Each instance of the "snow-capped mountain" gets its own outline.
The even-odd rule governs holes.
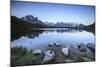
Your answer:
[[[38,19],[38,17],[35,17],[31,15],[28,15],[19,19],[29,22],[33,24],[36,24],[36,26],[40,26],[41,27],[42,25],[42,28],[45,24],[45,27],[78,27],[82,27],[82,23],[81,26],[79,25],[81,24],[77,24],[72,22],[56,22],[58,23],[50,22],[44,22]]]
[[[31,15],[28,15],[19,19],[24,20],[29,22],[32,23],[44,23],[42,21],[37,18],[39,17],[35,17]]]

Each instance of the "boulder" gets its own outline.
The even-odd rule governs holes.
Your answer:
[[[78,49],[81,51],[87,51],[87,47],[83,44],[81,42],[78,46]]]
[[[88,47],[91,51],[95,51],[95,44],[89,43],[85,45],[87,46],[87,49]]]
[[[93,52],[89,49],[88,49],[86,45],[82,44],[81,43],[78,47],[81,53],[82,52],[83,52],[85,56],[86,56],[92,59],[94,58],[94,56]]]
[[[71,58],[74,58],[79,52],[80,51],[75,48],[76,47],[70,46],[69,49],[69,55],[67,55]]]
[[[91,60],[95,60],[95,55],[91,50],[87,49],[86,55],[87,57],[93,59]]]
[[[43,53],[45,54],[44,58],[42,62],[43,63],[41,64],[46,63],[54,58],[55,54],[55,52],[50,50],[46,51]]]
[[[61,46],[61,44],[59,43],[55,43],[53,44],[57,47]]]
[[[40,49],[36,49],[36,51],[35,49],[33,53],[36,54],[41,54],[41,50]]]
[[[53,46],[53,43],[49,43],[48,46],[51,47]]]
[[[62,48],[62,53],[66,56],[68,56],[69,48],[67,46],[66,48]]]

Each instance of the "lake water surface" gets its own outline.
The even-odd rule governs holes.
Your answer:
[[[86,30],[77,29],[63,28],[41,28],[43,29],[35,30],[31,33],[29,34],[24,35],[26,36],[22,36],[18,39],[11,41],[11,46],[12,48],[17,46],[18,48],[20,46],[25,47],[29,49],[40,49],[44,50],[48,45],[50,43],[60,43],[64,46],[68,46],[73,45],[73,46],[77,45],[81,43],[85,44],[90,43],[95,43],[95,35],[93,33],[85,31]]]

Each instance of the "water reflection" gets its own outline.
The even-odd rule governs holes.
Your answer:
[[[59,28],[55,29],[51,28],[53,29],[40,29],[32,31],[30,34],[26,34],[26,35],[20,37],[20,38],[15,40],[11,42],[11,47],[21,46],[24,47],[31,49],[44,49],[49,45],[47,44],[53,42],[54,43],[58,42],[65,46],[72,45],[76,45],[80,43],[86,44],[89,43],[95,43],[95,36],[91,33],[83,30],[75,29],[69,29],[63,28],[65,29]]]
[[[39,37],[39,34],[40,36],[43,32],[48,33],[52,32],[63,33],[67,33],[65,32],[69,33],[73,33],[82,32],[84,30],[82,29],[78,29],[66,28],[40,28],[42,29],[37,29],[33,30],[30,34],[25,35],[26,37],[31,38]]]
[[[30,38],[40,37],[38,36],[44,32],[43,30],[35,30],[33,31],[29,34],[24,35],[27,37]]]

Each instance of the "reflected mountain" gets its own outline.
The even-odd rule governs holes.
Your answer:
[[[27,37],[32,39],[36,37],[38,37],[43,33],[44,33],[57,32],[58,34],[61,33],[67,33],[65,32],[69,33],[73,33],[82,32],[84,30],[82,29],[77,29],[65,28],[42,28],[44,29],[40,28],[42,29],[36,29],[31,32],[31,33],[24,35]]]
[[[41,30],[35,30],[30,33],[25,35],[27,37],[32,39],[36,37],[40,37],[38,36],[40,35],[45,31]]]
[[[94,34],[95,36],[95,21],[93,24],[86,26],[85,25],[85,30]]]

